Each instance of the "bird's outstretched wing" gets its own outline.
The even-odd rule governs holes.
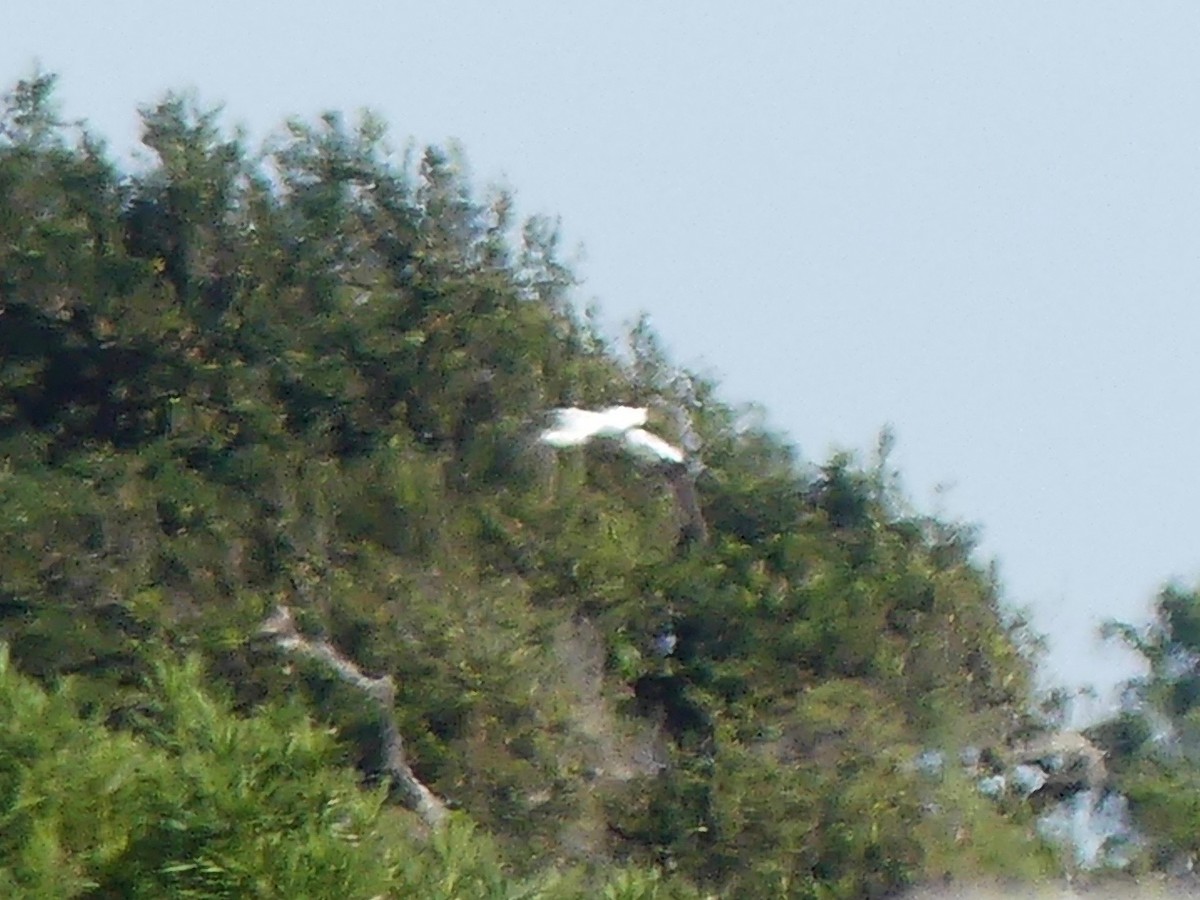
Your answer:
[[[653,433],[641,428],[631,428],[623,433],[622,438],[627,448],[632,455],[645,461],[654,462],[683,463],[684,455],[681,450]]]

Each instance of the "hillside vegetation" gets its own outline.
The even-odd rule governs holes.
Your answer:
[[[56,120],[52,78],[37,76],[10,92],[0,124],[0,641],[0,891],[7,897],[876,897],[945,875],[1037,877],[1058,867],[1024,803],[989,801],[953,770],[933,779],[912,763],[927,747],[1006,746],[1031,734],[1031,642],[1021,620],[1003,615],[994,574],[973,560],[971,530],[911,510],[882,451],[866,465],[842,455],[816,465],[720,399],[713,381],[673,366],[644,324],[615,345],[577,308],[551,223],[513,220],[509,196],[474,192],[458,159],[432,147],[397,158],[375,119],[291,122],[262,154],[221,129],[216,116],[175,95],[143,111],[147,167],[123,172],[94,135]],[[703,467],[695,481],[708,535],[688,535],[665,480],[603,445],[553,453],[535,440],[553,406],[650,405],[654,430],[691,444]],[[292,653],[261,626],[284,606],[303,635],[396,689],[384,708],[315,657]],[[388,774],[387,722],[397,725],[412,773],[453,812],[442,826],[420,817]]]

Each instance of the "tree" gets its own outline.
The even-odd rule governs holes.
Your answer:
[[[1141,655],[1149,670],[1145,676],[1133,679],[1126,686],[1123,708],[1117,715],[1090,730],[1096,741],[1107,749],[1116,787],[1127,797],[1137,826],[1150,838],[1147,854],[1151,866],[1166,867],[1181,859],[1194,859],[1200,851],[1200,783],[1195,767],[1200,760],[1200,593],[1173,585],[1160,592],[1151,624],[1140,629],[1126,623],[1108,622],[1103,630],[1107,637],[1116,638]]]

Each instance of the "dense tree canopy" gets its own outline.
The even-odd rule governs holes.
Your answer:
[[[9,649],[0,668],[0,879],[6,896],[547,896],[877,897],[919,880],[969,872],[1039,875],[1055,864],[1023,805],[990,803],[954,773],[932,780],[911,765],[924,747],[1005,746],[1032,732],[1030,646],[1021,620],[1002,614],[994,576],[973,559],[970,530],[911,511],[882,452],[868,467],[843,454],[817,466],[719,400],[713,381],[674,367],[644,324],[617,347],[572,305],[572,280],[548,221],[515,222],[508,195],[476,196],[459,158],[432,147],[396,158],[375,119],[292,122],[259,154],[188,99],[172,96],[142,111],[149,167],[123,172],[96,137],[56,119],[52,78],[35,76],[9,93],[0,126],[0,637]],[[684,541],[669,486],[603,447],[547,455],[534,439],[551,406],[648,403],[657,430],[696,447],[706,541]],[[349,684],[262,636],[259,627],[278,605],[364,671],[393,679],[395,715],[414,773],[456,811],[449,828],[429,833],[384,781],[379,711]]]

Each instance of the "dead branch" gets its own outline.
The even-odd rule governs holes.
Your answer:
[[[395,686],[393,679],[387,675],[378,678],[369,676],[327,641],[311,639],[299,634],[290,607],[279,605],[275,612],[260,628],[260,634],[272,637],[279,648],[317,660],[333,670],[339,679],[359,689],[378,706],[380,712],[384,759],[383,768],[402,792],[406,806],[416,811],[429,826],[436,827],[443,823],[449,812],[445,803],[418,779],[407,762],[394,710]]]

